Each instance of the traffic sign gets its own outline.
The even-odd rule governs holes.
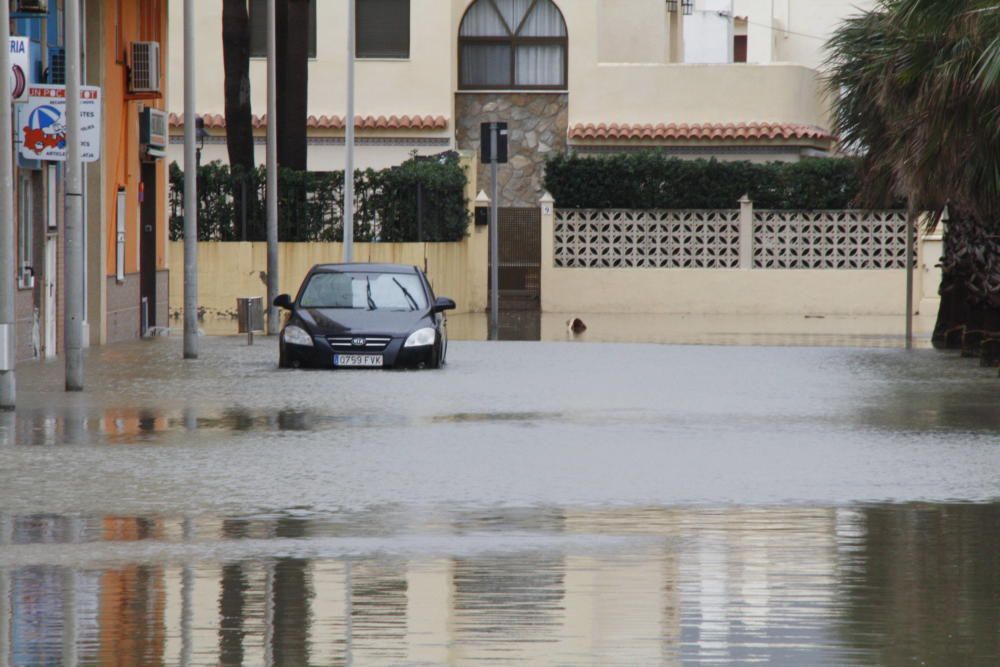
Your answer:
[[[10,41],[10,61],[11,65],[10,80],[11,93],[13,102],[22,102],[27,100],[28,94],[28,88],[31,83],[30,78],[30,62],[29,39],[25,37],[11,36]]]
[[[20,141],[20,155],[28,160],[66,161],[65,86],[60,85],[28,86],[29,100],[18,108],[17,134]],[[85,163],[100,160],[101,118],[100,87],[81,86],[80,115],[80,130],[81,158]]]

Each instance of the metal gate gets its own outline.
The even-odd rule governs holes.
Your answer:
[[[541,222],[539,207],[502,207],[498,209],[499,268],[499,289],[500,295],[499,308],[506,310],[537,310],[540,306]]]

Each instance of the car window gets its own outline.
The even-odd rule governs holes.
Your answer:
[[[423,310],[429,306],[420,278],[414,274],[362,272],[323,272],[312,275],[303,292],[299,305],[304,308],[333,308],[380,310]]]

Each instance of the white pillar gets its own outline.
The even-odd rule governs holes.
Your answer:
[[[744,194],[739,201],[740,206],[739,223],[739,265],[740,269],[748,270],[753,268],[753,203],[749,198],[748,194]]]
[[[555,200],[549,192],[545,191],[540,199],[541,227],[540,284],[540,310],[546,313],[546,288],[555,265],[554,234]]]

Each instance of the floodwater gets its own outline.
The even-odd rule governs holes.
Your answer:
[[[181,362],[179,337],[95,349],[88,356],[87,392],[64,395],[60,364],[25,365],[19,371],[19,408],[0,416],[0,665],[647,665],[759,663],[793,665],[1000,665],[1000,395],[997,375],[953,354],[892,349],[872,335],[872,347],[743,347],[602,343],[453,341],[443,371],[278,371],[274,340],[206,336],[199,361]]]

